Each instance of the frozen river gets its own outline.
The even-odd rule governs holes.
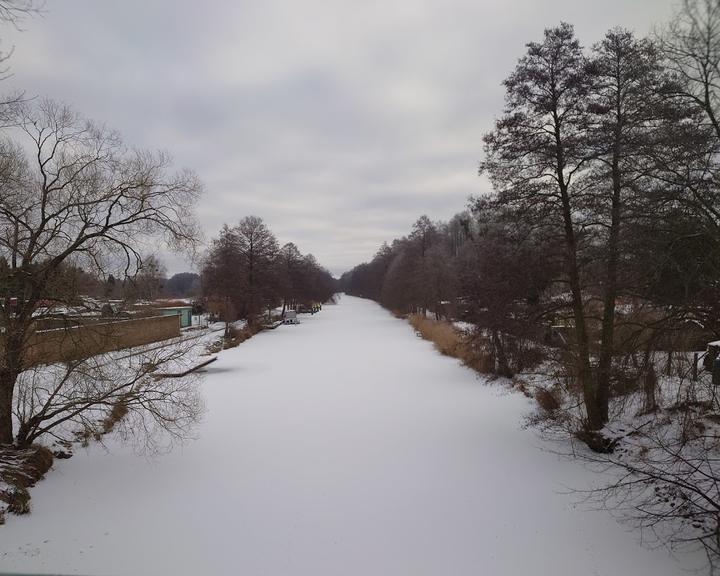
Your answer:
[[[80,451],[70,460],[57,462],[54,471],[32,491],[33,514],[21,518],[11,516],[0,530],[0,570],[92,574],[202,574],[342,576],[581,575],[674,576],[681,568],[663,551],[641,549],[635,533],[628,533],[607,514],[578,508],[566,487],[588,487],[593,476],[577,464],[543,450],[534,432],[522,429],[523,416],[532,407],[526,398],[484,381],[415,336],[411,328],[371,302],[343,296],[338,306],[328,306],[298,326],[282,326],[221,354],[202,384],[207,410],[195,440],[169,454],[150,459],[119,445]]]

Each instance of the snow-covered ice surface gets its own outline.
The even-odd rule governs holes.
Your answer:
[[[169,454],[152,459],[135,455],[130,448],[114,444],[108,452],[97,446],[56,464],[53,472],[32,491],[33,514],[24,518],[11,516],[0,530],[0,570],[89,574],[394,575],[609,575],[658,576],[679,574],[682,568],[662,550],[646,550],[605,512],[592,512],[577,506],[565,487],[584,488],[593,481],[592,473],[545,450],[533,432],[520,428],[529,400],[483,381],[415,336],[410,326],[368,301],[343,296],[338,306],[326,306],[320,314],[302,317],[302,324],[262,333],[237,348],[225,351],[211,368],[203,385],[208,409],[197,439]]]

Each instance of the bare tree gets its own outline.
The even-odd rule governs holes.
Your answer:
[[[42,13],[45,3],[37,0],[4,0],[0,2],[0,21],[18,26],[24,20],[28,17]]]
[[[495,202],[479,199],[473,204],[473,214],[477,223],[477,231],[461,250],[457,270],[463,302],[462,319],[475,325],[474,338],[480,341],[489,340],[492,346],[496,374],[509,377],[526,368],[526,349],[533,340],[540,341],[543,309],[541,298],[556,274],[553,259],[546,256],[550,250],[541,235],[533,234],[522,218]]]
[[[201,186],[196,176],[190,171],[170,172],[171,161],[166,154],[127,149],[117,133],[86,120],[66,106],[49,99],[19,108],[15,119],[16,129],[0,143],[0,255],[9,263],[0,308],[0,324],[4,329],[2,355],[0,359],[0,445],[13,443],[12,404],[17,378],[26,367],[26,347],[36,321],[38,307],[54,277],[63,264],[70,262],[102,270],[120,263],[128,274],[142,267],[142,257],[137,247],[142,238],[159,238],[176,247],[193,245],[198,233],[193,217],[193,206],[201,191]]]
[[[276,275],[278,282],[278,288],[282,301],[283,306],[282,311],[283,315],[288,306],[295,306],[298,302],[300,296],[299,292],[302,284],[302,255],[296,245],[290,242],[282,246],[275,257]]]
[[[506,108],[494,131],[485,137],[486,158],[480,168],[489,174],[501,201],[520,210],[537,226],[545,226],[564,241],[564,275],[569,289],[575,332],[575,349],[578,381],[583,392],[588,428],[597,431],[607,420],[607,394],[598,389],[597,382],[593,377],[581,255],[584,219],[582,174],[587,168],[587,153],[584,143],[586,116],[585,104],[589,88],[584,55],[571,25],[564,23],[558,27],[546,30],[543,41],[530,43],[526,55],[521,58],[515,70],[504,82],[506,90]]]
[[[18,378],[14,414],[19,424],[16,440],[17,447],[26,447],[45,435],[64,443],[79,440],[100,439],[102,435],[114,430],[133,436],[144,448],[157,449],[160,442],[177,439],[182,440],[190,433],[202,409],[202,403],[192,373],[182,377],[168,377],[167,373],[176,374],[188,370],[193,359],[192,349],[196,344],[192,338],[160,345],[151,345],[133,352],[121,351],[50,365],[39,365],[24,371]]]
[[[334,295],[337,290],[336,283],[330,272],[321,266],[313,254],[309,254],[302,257],[301,278],[299,296],[302,302],[307,305],[312,305],[326,302]]]
[[[202,292],[207,301],[216,308],[225,324],[225,338],[227,339],[231,337],[230,323],[237,319],[243,296],[238,242],[236,233],[225,224],[220,232],[218,238],[214,239],[203,263],[202,276]]]
[[[140,300],[151,301],[157,299],[162,292],[166,278],[166,268],[156,255],[151,254],[142,258],[142,263],[133,276],[127,279],[128,288],[126,289],[125,298],[140,299]]]
[[[661,146],[661,132],[655,128],[675,112],[665,97],[666,84],[659,56],[653,44],[646,40],[635,38],[631,32],[617,28],[608,32],[602,41],[593,47],[588,68],[589,76],[587,140],[592,167],[587,195],[588,213],[592,215],[593,247],[598,249],[594,259],[603,264],[591,270],[597,288],[589,290],[596,293],[601,301],[599,345],[596,376],[598,403],[604,407],[603,419],[607,420],[612,365],[615,347],[616,304],[619,296],[640,292],[636,286],[629,286],[630,273],[622,267],[629,251],[628,238],[637,219],[651,211],[648,175],[654,165],[653,156],[646,151]]]
[[[703,548],[708,556],[710,573],[714,574],[720,561],[720,476],[717,469],[720,444],[718,433],[717,398],[709,375],[702,375],[697,382],[689,381],[690,369],[682,373],[680,386],[658,391],[672,401],[662,416],[647,413],[631,421],[625,421],[614,427],[614,450],[610,453],[600,454],[581,448],[573,451],[573,456],[592,464],[608,482],[604,486],[584,492],[589,501],[616,512],[620,518],[635,525],[643,531],[645,540],[678,548]]]
[[[247,319],[249,323],[254,323],[259,315],[266,306],[276,295],[276,280],[274,276],[274,260],[278,251],[278,244],[276,238],[260,218],[255,216],[243,218],[233,231],[237,239],[237,246],[239,253],[239,263],[243,294],[243,314]]]
[[[2,0],[0,3],[0,23],[9,24],[19,30],[23,21],[29,17],[42,13],[44,5],[43,0]],[[12,122],[12,116],[13,108],[23,101],[23,94],[20,92],[4,96],[0,102],[0,124],[3,126]],[[4,80],[10,76],[10,69],[6,62],[12,57],[14,49],[10,48],[9,50],[0,52],[0,80]]]
[[[662,30],[659,36],[660,47],[665,58],[665,65],[677,78],[676,94],[686,99],[701,109],[715,132],[717,138],[720,139],[720,2],[716,0],[683,0],[671,23]]]
[[[259,217],[251,216],[242,219],[239,224],[231,228],[226,225],[208,253],[203,271],[203,291],[206,297],[217,302],[225,302],[229,307],[225,318],[244,318],[257,329],[258,320],[264,310],[270,311],[276,305],[283,303],[283,314],[287,306],[307,305],[328,300],[336,292],[336,284],[330,273],[319,265],[312,255],[302,255],[295,244],[289,242],[279,249],[274,235]],[[226,323],[226,335],[230,334]]]

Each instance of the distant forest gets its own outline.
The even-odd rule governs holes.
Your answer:
[[[471,322],[483,337],[491,335],[499,373],[511,374],[519,369],[525,342],[543,343],[553,325],[571,343],[573,374],[582,393],[588,430],[598,430],[609,420],[608,403],[618,378],[616,363],[626,353],[642,353],[687,332],[687,325],[700,327],[707,338],[720,335],[720,92],[720,9],[691,2],[659,36],[644,39],[623,28],[612,29],[596,44],[584,48],[569,23],[546,30],[540,42],[532,42],[504,82],[506,103],[494,127],[484,135],[484,154],[479,171],[492,181],[493,194],[470,199],[467,209],[443,223],[422,215],[407,236],[383,245],[372,260],[343,275],[340,286],[348,293],[374,299],[398,313],[418,312]]]
[[[505,106],[485,136],[479,170],[492,184],[491,194],[470,198],[465,209],[446,221],[420,216],[407,235],[382,245],[373,258],[343,275],[339,283],[346,293],[376,300],[396,314],[408,317],[419,336],[432,340],[440,352],[460,358],[469,367],[509,378],[508,383],[536,400],[537,411],[528,419],[545,433],[568,441],[569,452],[604,470],[622,470],[618,477],[587,496],[603,507],[613,507],[653,537],[680,547],[700,543],[714,567],[720,557],[720,493],[716,469],[719,444],[717,384],[720,380],[720,154],[720,2],[687,0],[680,5],[674,19],[648,39],[614,27],[597,43],[584,47],[567,22],[545,31],[543,39],[526,44],[526,50],[504,82]]]

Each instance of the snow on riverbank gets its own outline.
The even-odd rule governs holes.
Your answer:
[[[109,453],[97,446],[59,463],[33,491],[33,515],[11,518],[0,530],[0,570],[94,574],[172,574],[417,575],[675,575],[682,568],[662,550],[649,551],[604,512],[591,512],[576,506],[566,487],[588,488],[594,477],[578,464],[544,451],[534,433],[520,428],[529,400],[484,383],[455,360],[439,355],[407,325],[368,301],[344,297],[338,306],[326,306],[319,315],[302,317],[302,324],[260,334],[236,349],[225,351],[209,370],[202,388],[208,410],[196,441],[154,460],[138,456],[127,447],[112,445]]]

